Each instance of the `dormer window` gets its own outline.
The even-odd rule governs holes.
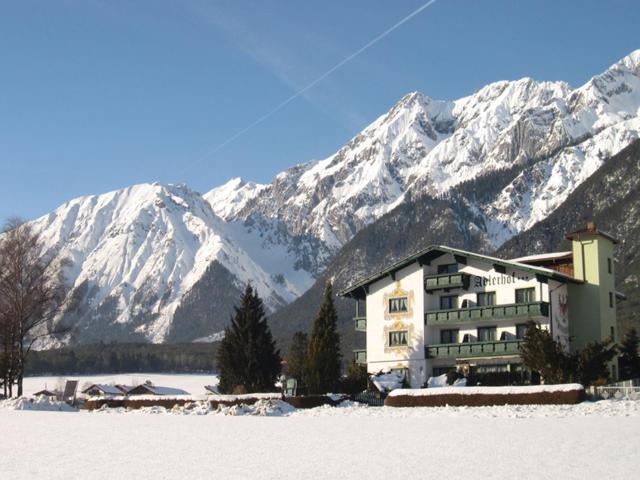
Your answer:
[[[448,274],[457,273],[458,271],[458,264],[456,263],[451,263],[453,264],[448,264],[438,265],[437,267],[437,271],[438,275],[443,274]]]
[[[394,298],[389,298],[389,313],[393,314],[396,313],[404,313],[408,312],[408,297],[398,297]]]

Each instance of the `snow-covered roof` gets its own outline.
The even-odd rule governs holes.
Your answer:
[[[136,391],[153,394],[154,395],[191,395],[184,390],[176,388],[170,387],[155,386],[153,385],[143,384],[137,387],[136,387],[129,392],[131,394],[135,394]]]
[[[388,373],[382,373],[371,377],[372,382],[381,393],[385,393],[393,390],[402,387],[404,378],[404,375],[398,372],[390,372]]]
[[[556,252],[546,253],[534,255],[525,256],[512,259],[509,261],[523,263],[543,261],[548,261],[562,259],[567,258],[572,256],[572,251],[567,251],[565,252]]]
[[[94,384],[82,392],[85,393],[92,389],[96,388],[101,391],[105,394],[110,395],[121,395],[124,391],[116,386],[103,384]]]

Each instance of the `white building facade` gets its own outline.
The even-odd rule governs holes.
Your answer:
[[[584,302],[584,295],[593,296],[594,285],[590,278],[574,278],[573,273],[574,252],[563,252],[511,260],[504,260],[444,246],[431,246],[350,287],[340,294],[356,300],[355,328],[366,334],[366,349],[355,350],[356,360],[366,365],[369,373],[398,370],[403,372],[412,388],[422,387],[429,377],[455,370],[478,373],[522,371],[519,349],[528,320],[533,320],[546,329],[567,348],[573,347],[570,341],[578,330],[584,342],[603,339],[603,334],[583,334],[588,331],[616,333],[608,328],[593,327],[607,322],[615,324],[615,303],[606,308],[604,316],[594,309],[591,315],[579,307],[580,318],[571,318],[571,306]],[[591,237],[604,244],[616,242],[593,229]],[[612,292],[601,292],[604,299],[614,296],[612,279],[606,286]],[[611,255],[612,249],[599,248],[607,255]],[[587,259],[594,264],[603,263],[597,260]]]

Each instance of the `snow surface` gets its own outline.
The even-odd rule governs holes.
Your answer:
[[[456,394],[470,395],[477,394],[492,394],[496,395],[521,394],[526,394],[544,392],[565,392],[585,389],[581,384],[560,384],[558,385],[540,385],[518,386],[490,387],[466,387],[462,388],[459,386],[438,386],[438,388],[414,389],[396,389],[389,393],[389,396],[426,396]],[[442,377],[434,377],[439,379]]]
[[[528,406],[403,408],[354,406],[323,407],[307,410],[294,410],[277,402],[266,401],[254,408],[236,407],[209,412],[196,409],[145,409],[124,414],[114,411],[68,414],[0,409],[0,450],[3,460],[0,471],[3,477],[17,480],[40,477],[57,479],[80,478],[124,478],[136,470],[155,478],[237,478],[292,479],[307,478],[328,479],[361,477],[364,471],[370,479],[407,478],[449,478],[472,479],[507,478],[534,479],[635,478],[640,447],[640,402],[611,400],[569,406]]]

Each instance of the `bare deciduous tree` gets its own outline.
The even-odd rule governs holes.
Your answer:
[[[0,238],[0,371],[5,396],[11,396],[13,392],[13,385],[17,383],[17,396],[22,395],[22,387],[25,363],[31,349],[37,340],[44,337],[63,333],[66,329],[54,326],[54,319],[64,302],[67,290],[64,275],[64,267],[69,263],[65,260],[57,257],[56,252],[44,252],[39,236],[29,224],[15,218],[8,221]]]

